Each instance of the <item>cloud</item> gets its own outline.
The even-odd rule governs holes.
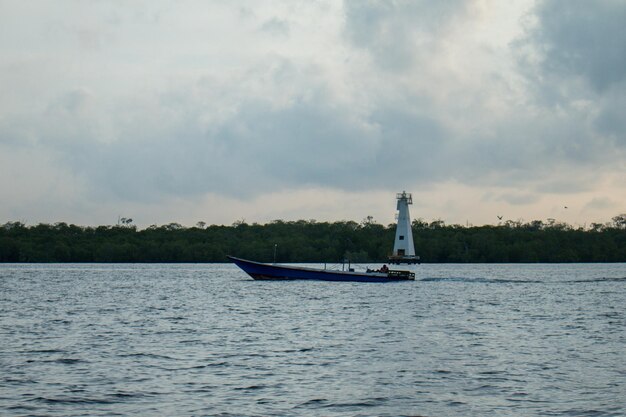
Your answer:
[[[589,201],[583,208],[584,210],[607,209],[617,209],[620,207],[619,203],[609,198],[605,197],[600,197],[598,198],[594,198]]]
[[[514,206],[525,205],[529,205],[538,201],[541,198],[535,194],[522,193],[518,194],[504,194],[500,195],[495,198],[496,201],[504,201]]]
[[[539,3],[535,13],[540,24],[532,35],[532,40],[541,54],[541,69],[552,78],[567,77],[579,77],[595,91],[599,93],[606,92],[609,88],[626,80],[626,33],[623,28],[626,17],[626,5],[623,1],[603,0],[591,2],[583,0],[574,0],[563,3],[555,0],[547,0]]]
[[[351,43],[368,51],[378,66],[390,70],[401,70],[409,68],[418,63],[437,47],[438,42],[442,40],[442,35],[454,17],[463,12],[468,2],[461,0],[444,1],[440,2],[418,1],[370,1],[348,0],[344,2],[346,18],[345,33]]]
[[[607,155],[618,152],[621,159],[626,151],[626,127],[624,113],[626,102],[626,32],[623,28],[626,20],[626,4],[620,1],[606,0],[591,2],[578,0],[565,2],[547,0],[539,2],[534,11],[535,25],[530,25],[525,38],[518,43],[520,59],[533,91],[540,104],[555,111],[555,121],[562,122],[564,116],[573,115],[573,125],[578,125],[586,140],[585,147],[599,149]]]
[[[456,183],[466,194],[494,186],[499,197],[485,202],[539,207],[546,195],[584,193],[596,188],[606,176],[623,168],[626,157],[626,83],[624,59],[623,3],[610,1],[554,3],[550,1],[524,5],[474,1],[420,2],[382,2],[222,3],[193,2],[183,5],[155,1],[140,7],[116,3],[78,4],[68,14],[63,7],[42,6],[36,10],[16,3],[6,6],[0,25],[9,36],[0,37],[0,147],[9,154],[19,155],[23,171],[51,178],[69,178],[76,191],[63,191],[74,200],[139,207],[143,204],[174,207],[182,201],[202,201],[208,194],[220,201],[265,201],[264,196],[308,190],[335,198],[345,191],[376,194],[414,188],[425,190]],[[34,201],[42,188],[24,186],[24,201]],[[518,21],[526,12],[534,24],[523,27]],[[39,164],[28,160],[29,151],[38,155]],[[431,206],[450,211],[450,203]],[[19,201],[19,192],[11,188],[12,197]]]
[[[51,138],[47,139],[51,146],[62,149],[66,165],[90,179],[100,194],[126,199],[156,199],[172,195],[196,195],[209,192],[225,195],[252,196],[281,189],[308,186],[360,190],[392,186],[398,181],[398,175],[407,178],[428,178],[440,169],[432,164],[441,149],[442,128],[426,117],[399,111],[378,112],[365,121],[349,117],[350,109],[337,107],[328,96],[322,93],[312,98],[292,103],[285,107],[273,107],[271,102],[256,99],[241,103],[231,117],[204,128],[195,120],[183,116],[175,125],[167,127],[158,122],[153,125],[132,126],[124,138],[111,142],[66,142],[64,146]],[[60,124],[61,116],[55,120]]]
[[[276,18],[273,18],[263,23],[261,27],[261,31],[277,36],[288,36],[289,32],[289,24],[287,21]]]

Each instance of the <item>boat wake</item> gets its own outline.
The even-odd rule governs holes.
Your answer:
[[[487,278],[475,277],[477,278],[463,277],[428,277],[417,280],[423,282],[447,282],[454,283],[503,284],[509,284],[511,283],[516,284],[539,283],[547,284],[556,282],[548,280],[509,279]],[[597,283],[626,282],[626,277],[599,277],[596,278],[568,280],[558,281],[561,283]]]
[[[576,283],[587,283],[608,282],[626,282],[626,277],[597,277],[599,278],[581,279],[565,281],[563,282]]]
[[[485,278],[455,277],[433,277],[431,278],[423,278],[418,281],[425,282],[449,282],[472,283],[487,283],[491,284],[510,283],[520,284],[529,283],[540,283],[543,281],[535,280],[509,279]]]

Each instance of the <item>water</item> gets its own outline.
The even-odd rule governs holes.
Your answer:
[[[626,264],[589,265],[416,265],[417,281],[382,284],[310,282],[255,282],[231,265],[9,265],[0,265],[0,415],[92,416],[99,415],[332,416],[626,416]]]

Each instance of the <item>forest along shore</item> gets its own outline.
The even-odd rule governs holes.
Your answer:
[[[275,248],[277,261],[285,263],[308,262],[336,262],[345,259],[355,262],[385,262],[392,249],[396,224],[385,226],[374,222],[369,218],[360,223],[352,221],[320,222],[313,220],[286,221],[278,220],[265,224],[250,224],[240,221],[230,226],[198,224],[194,227],[185,227],[176,223],[139,229],[131,224],[90,227],[62,223],[28,226],[20,222],[8,222],[0,227],[0,262],[149,262],[175,263],[180,262],[227,262],[226,254],[263,262],[273,262]],[[412,223],[416,252],[424,263],[611,262],[626,262],[626,215],[619,215],[607,224],[593,224],[589,227],[576,227],[554,221],[545,222],[537,220],[528,223],[508,221],[498,225],[473,226],[447,225],[440,220],[428,223],[419,218]]]

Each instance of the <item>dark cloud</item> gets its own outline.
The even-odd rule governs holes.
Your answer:
[[[623,165],[626,154],[626,32],[626,3],[622,1],[607,0],[593,1],[576,0],[564,2],[552,0],[539,1],[533,12],[534,23],[527,26],[526,34],[513,49],[519,54],[520,72],[526,76],[529,89],[533,94],[537,113],[541,112],[543,118],[550,121],[550,125],[544,127],[545,150],[559,166],[569,162],[576,171],[593,164],[607,168]]]
[[[464,11],[468,2],[464,0],[452,0],[432,2],[427,0],[409,1],[371,1],[348,0],[344,2],[346,17],[345,33],[352,45],[368,50],[379,67],[392,70],[401,70],[410,67],[433,51],[436,47],[436,43],[444,32],[451,19]]]
[[[377,139],[380,144],[377,160],[379,164],[373,176],[384,178],[384,185],[391,185],[399,181],[407,181],[411,183],[421,183],[435,180],[446,176],[442,169],[441,160],[446,157],[444,152],[446,144],[449,139],[449,134],[437,120],[416,110],[389,107],[377,110],[371,117],[371,122],[378,127],[378,135]]]
[[[554,0],[547,0],[539,3],[535,13],[540,25],[532,35],[532,40],[541,53],[541,65],[543,71],[557,79],[561,77],[580,77],[598,92],[604,92],[609,88],[626,80],[626,2],[611,0],[599,0],[595,1],[579,0],[562,1]]]
[[[442,168],[434,163],[438,158],[444,138],[441,128],[426,116],[388,110],[374,114],[369,120],[361,121],[349,117],[349,110],[332,106],[325,97],[310,101],[304,100],[284,108],[273,108],[268,102],[252,101],[242,105],[234,116],[217,126],[203,129],[187,120],[173,129],[171,137],[155,133],[153,129],[132,133],[132,139],[107,144],[73,145],[72,149],[65,149],[63,154],[72,156],[70,163],[75,169],[91,178],[96,188],[125,199],[154,199],[169,195],[191,195],[212,192],[226,195],[251,197],[280,189],[308,186],[315,186],[356,190],[364,190],[397,184],[400,179],[413,183],[430,179]]]
[[[370,1],[346,0],[343,8],[333,2],[307,12],[290,3],[243,10],[226,2],[193,8],[166,3],[143,11],[114,5],[92,15],[90,6],[66,13],[64,8],[46,6],[35,20],[25,5],[5,24],[8,35],[0,43],[7,65],[1,64],[0,144],[11,153],[26,155],[33,150],[46,157],[48,171],[61,170],[91,191],[85,201],[120,202],[193,201],[207,194],[248,199],[270,192],[308,189],[364,192],[430,186],[446,182],[476,189],[494,187],[499,190],[489,202],[528,205],[545,201],[546,195],[593,190],[607,175],[622,172],[626,158],[626,103],[625,2],[541,1],[531,10],[533,22],[512,49],[494,36],[519,34],[514,18],[522,8],[460,0],[443,1],[409,0]],[[58,27],[46,36],[39,27]],[[23,39],[18,49],[13,38]]]
[[[594,128],[603,135],[609,138],[619,147],[626,150],[626,82],[622,82],[621,85],[617,86],[611,91],[604,94],[599,103],[600,110],[597,117],[594,121]]]
[[[276,18],[271,18],[273,19],[268,20],[262,24],[260,29],[264,32],[276,36],[288,36],[289,32],[289,24],[287,21]]]

